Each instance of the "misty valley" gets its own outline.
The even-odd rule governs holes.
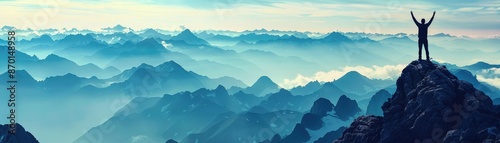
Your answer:
[[[404,33],[388,34],[345,32],[336,32],[323,33],[258,29],[242,31],[216,30],[192,30],[134,29],[118,25],[99,30],[75,29],[16,29],[16,74],[15,101],[18,138],[54,143],[92,143],[96,142],[145,143],[157,142],[204,143],[229,142],[254,143],[281,143],[304,142],[313,143],[352,142],[357,138],[366,141],[398,141],[394,136],[383,136],[390,134],[406,137],[405,130],[396,127],[411,125],[408,130],[416,134],[410,139],[423,140],[430,136],[421,131],[432,130],[422,122],[428,119],[434,119],[442,115],[432,111],[441,111],[468,123],[480,124],[473,133],[462,126],[449,126],[448,122],[439,125],[443,131],[451,131],[442,135],[442,140],[453,141],[475,135],[482,139],[495,139],[492,134],[499,133],[500,97],[500,84],[499,37],[477,38],[451,35],[443,33],[429,35],[432,61],[417,61],[417,35]],[[459,104],[465,109],[471,109],[461,103],[474,103],[474,110],[465,111],[472,117],[463,115],[457,116],[452,108]],[[0,40],[0,49],[8,51],[7,41]],[[0,31],[0,36],[6,37],[8,26],[4,26]],[[0,115],[8,118],[11,112],[2,108]],[[10,72],[3,72],[0,76],[4,81],[8,80]],[[0,101],[9,101],[9,96],[0,96]],[[8,57],[8,52],[0,52],[0,57]],[[10,83],[0,82],[0,86],[9,87]],[[0,69],[8,69],[7,65],[0,64]]]

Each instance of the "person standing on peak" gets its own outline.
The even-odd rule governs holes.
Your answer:
[[[422,50],[422,44],[425,48],[426,54],[427,58],[425,58],[429,61],[430,60],[428,46],[427,33],[428,35],[428,28],[432,22],[434,18],[436,11],[433,12],[433,16],[432,17],[428,23],[425,23],[425,19],[423,17],[420,24],[415,18],[412,11],[410,12],[414,22],[418,27],[418,33],[419,41],[418,39],[419,53],[419,60],[421,60]]]

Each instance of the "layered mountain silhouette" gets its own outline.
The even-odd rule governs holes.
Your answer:
[[[397,82],[397,89],[393,96],[382,107],[385,116],[363,116],[356,119],[346,130],[341,138],[335,142],[340,143],[347,142],[351,143],[362,142],[382,142],[386,143],[399,142],[492,142],[500,140],[499,132],[500,124],[500,107],[492,105],[492,100],[481,91],[474,88],[472,84],[466,81],[460,80],[444,67],[427,61],[413,61],[405,68]]]
[[[394,83],[392,82],[394,81],[388,80],[369,79],[365,76],[362,75],[358,72],[354,71],[350,71],[343,76],[337,80],[336,80],[332,83],[345,91],[353,93],[360,95],[365,94],[369,92],[375,91],[375,90],[384,88]]]
[[[345,127],[341,127],[351,121],[346,122],[338,118],[340,116],[343,114],[355,114],[360,111],[352,111],[348,113],[350,111],[343,111],[343,113],[337,113],[334,109],[340,106],[341,109],[350,108],[359,109],[359,107],[354,107],[341,103],[335,106],[327,99],[323,98],[319,98],[319,99],[315,101],[309,112],[303,115],[301,121],[295,125],[294,129],[290,134],[285,136],[278,134],[267,140],[263,141],[263,143],[300,143],[304,142],[325,143],[330,143],[341,136],[343,131],[345,130]],[[344,96],[339,97],[344,99],[339,99],[339,102],[343,101],[347,101],[351,100]]]
[[[104,90],[119,91],[127,87],[131,87],[126,91],[133,91],[137,88],[147,88],[150,95],[161,95],[166,93],[170,94],[174,94],[178,92],[187,91],[192,91],[196,90],[200,88],[214,88],[220,84],[227,87],[236,86],[246,86],[244,83],[236,79],[229,77],[224,77],[212,79],[208,78],[209,77],[199,75],[191,71],[188,71],[174,61],[169,61],[157,66],[153,66],[146,64],[141,64],[140,66],[126,70],[122,73],[110,79],[118,81],[119,82],[112,84]],[[131,94],[130,92],[125,94]]]
[[[17,123],[16,124],[16,130],[15,134],[8,133],[10,129],[9,124],[5,124],[0,126],[0,143],[39,143],[39,141],[29,132],[24,129],[24,127]]]
[[[290,92],[294,95],[307,95],[312,93],[320,89],[323,86],[317,81],[312,81],[314,82],[310,82],[304,86],[298,86],[291,89]]]

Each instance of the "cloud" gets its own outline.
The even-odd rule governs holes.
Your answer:
[[[348,72],[352,71],[356,71],[365,76],[372,79],[391,79],[393,80],[400,76],[400,74],[405,65],[400,64],[398,65],[393,65],[377,66],[375,65],[371,67],[359,66],[346,66],[339,70],[321,71],[317,72],[312,76],[306,76],[299,74],[293,79],[284,79],[280,86],[289,89],[300,85],[301,86],[305,85],[310,82],[313,81],[327,82],[332,81],[341,77]]]
[[[489,84],[498,88],[500,88],[500,78],[496,77],[490,78],[485,78],[484,76],[480,75],[476,75],[476,76],[478,80],[478,81],[485,82]]]

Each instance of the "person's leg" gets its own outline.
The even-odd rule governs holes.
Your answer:
[[[424,45],[426,53],[427,60],[430,61],[430,59],[428,47],[428,40],[426,39],[425,38]]]
[[[419,56],[418,60],[421,60],[422,46],[423,44],[422,39],[420,39],[418,40],[419,54],[418,52]]]

